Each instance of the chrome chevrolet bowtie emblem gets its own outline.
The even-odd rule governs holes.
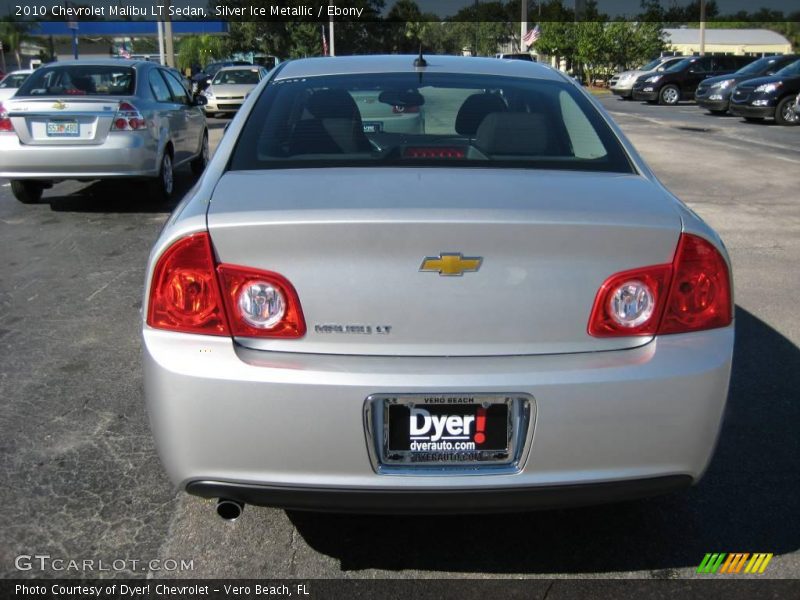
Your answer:
[[[466,272],[474,272],[478,271],[482,263],[482,257],[465,257],[459,253],[443,253],[436,257],[425,257],[419,270],[422,272],[437,272],[442,276],[461,276]]]

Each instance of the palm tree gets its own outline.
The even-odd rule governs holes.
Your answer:
[[[191,35],[183,38],[180,42],[179,46],[178,65],[180,69],[192,68],[196,63],[203,67],[213,59],[222,57],[222,41],[217,36],[207,35]]]
[[[22,64],[20,52],[22,43],[31,39],[29,34],[35,27],[36,23],[19,20],[11,16],[9,16],[0,21],[0,38],[5,48],[9,48],[14,53],[17,62],[18,68],[22,68]],[[2,57],[4,72],[6,69],[4,53]]]

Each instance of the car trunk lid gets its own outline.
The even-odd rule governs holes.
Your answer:
[[[3,104],[21,143],[28,145],[94,145],[103,143],[107,137],[120,104],[125,98],[112,97],[94,98],[96,97],[32,98],[7,99]]]
[[[299,340],[241,339],[240,344],[264,350],[377,355],[458,356],[570,353],[629,348],[648,342],[650,337],[593,338],[586,331],[596,292],[607,277],[622,270],[671,262],[681,230],[680,217],[663,190],[640,176],[605,173],[472,169],[345,168],[334,169],[227,172],[218,183],[208,210],[208,226],[218,261],[278,272],[289,279],[297,290],[309,332]],[[482,261],[458,277],[438,273],[448,253]]]

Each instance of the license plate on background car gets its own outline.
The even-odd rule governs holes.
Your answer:
[[[79,125],[77,121],[73,120],[71,121],[48,121],[46,125],[46,135],[52,137],[74,137],[79,135]]]
[[[436,395],[413,394],[384,397],[383,402],[384,440],[383,464],[427,465],[506,464],[512,461],[514,452],[515,422],[514,398],[500,395]]]

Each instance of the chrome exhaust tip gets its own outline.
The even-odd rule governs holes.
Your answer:
[[[234,500],[221,498],[217,500],[216,510],[217,514],[223,519],[230,522],[235,522],[241,515],[244,509],[244,503]]]

